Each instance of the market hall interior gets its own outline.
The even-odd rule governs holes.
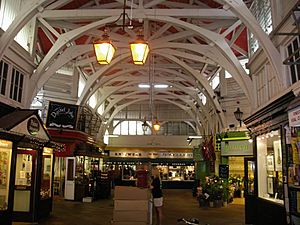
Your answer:
[[[152,224],[156,221],[149,188],[154,169],[159,169],[161,186],[164,192],[164,222],[173,224],[175,217],[180,216],[180,203],[187,199],[185,217],[194,217],[210,224],[226,223],[226,214],[238,219],[236,224],[273,225],[291,225],[300,224],[300,116],[299,86],[300,72],[300,4],[298,0],[107,0],[1,0],[0,5],[0,224],[31,223],[46,223],[66,214],[60,211],[68,207],[84,207],[94,213],[93,207],[109,211],[110,219],[113,224]],[[211,213],[225,213],[219,217]]]

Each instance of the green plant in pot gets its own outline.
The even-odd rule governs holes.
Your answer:
[[[223,188],[223,193],[222,197],[223,201],[223,206],[227,206],[227,205],[229,198],[229,190],[230,192],[228,182],[225,180],[224,179],[222,184]]]

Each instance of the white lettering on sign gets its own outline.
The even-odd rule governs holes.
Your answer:
[[[110,157],[127,158],[187,158],[189,159],[193,158],[193,153],[185,152],[150,152],[144,151],[146,152],[140,151],[110,151],[109,155]]]

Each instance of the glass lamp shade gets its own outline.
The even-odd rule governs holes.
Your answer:
[[[236,120],[241,121],[242,119],[243,113],[244,112],[240,111],[239,106],[235,112],[234,111],[234,115],[236,119]]]
[[[115,48],[112,44],[110,40],[101,40],[103,41],[99,41],[93,44],[94,45],[94,49],[97,61],[100,64],[109,64],[111,61],[113,57],[115,52]]]
[[[153,122],[153,128],[155,131],[159,131],[160,127],[160,124],[158,120],[155,120],[154,124]]]
[[[149,47],[147,42],[143,39],[143,35],[138,35],[138,37],[136,41],[130,43],[130,46],[132,57],[134,64],[138,65],[142,65],[145,64],[149,51]]]

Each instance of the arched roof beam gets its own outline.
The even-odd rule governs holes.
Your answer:
[[[164,17],[160,17],[158,16],[154,17],[148,16],[147,18],[152,20],[156,20],[164,22],[168,22],[174,24],[175,24],[186,29],[191,30],[200,35],[210,40],[216,45],[217,45],[218,49],[236,68],[239,72],[240,75],[244,74],[243,78],[241,81],[244,83],[241,86],[245,88],[245,93],[248,98],[250,103],[252,103],[253,97],[252,89],[248,86],[251,82],[250,78],[245,78],[247,77],[245,72],[237,58],[226,41],[221,35],[194,25],[178,19],[166,16]],[[248,83],[245,81],[249,81]]]
[[[4,55],[6,50],[11,44],[14,40],[14,38],[23,27],[40,11],[44,9],[42,8],[48,5],[55,1],[56,0],[31,0],[33,1],[28,1],[26,5],[25,3],[21,10],[17,15],[8,28],[1,37],[0,40],[0,60],[2,60],[3,56]]]
[[[140,99],[133,100],[129,102],[127,102],[127,103],[116,107],[114,111],[107,122],[106,124],[102,123],[101,127],[99,130],[106,130],[108,125],[112,122],[113,118],[121,111],[125,108],[129,106],[130,105],[137,103],[141,101],[144,101],[144,99],[138,98]],[[195,118],[195,120],[200,129],[201,126],[202,128],[201,122],[200,124],[198,118]],[[175,103],[171,101],[167,101],[166,99],[161,100],[164,101],[168,102],[172,104],[174,104]],[[180,107],[180,104],[176,105],[179,107]],[[102,127],[103,124],[104,127]]]
[[[198,76],[199,74],[200,73],[196,71],[185,63],[175,57],[174,56],[163,53],[164,52],[160,53],[156,53],[167,58],[175,63],[179,65],[189,73],[195,77],[200,83],[206,91],[207,92],[203,94],[207,95],[205,96],[210,99],[214,106],[216,111],[218,110],[220,113],[217,114],[221,123],[222,127],[225,127],[225,116],[219,103],[216,98],[213,98],[214,94],[214,93],[211,87],[208,83],[207,80],[202,77]]]
[[[239,0],[217,0],[222,4],[223,4],[225,9],[227,9],[231,11],[240,18],[240,19],[254,35],[258,40],[261,46],[265,52],[275,72],[275,76],[279,87],[282,89],[284,88],[284,81],[282,75],[283,66],[281,56],[279,52],[274,45],[267,34],[264,32],[256,19],[244,3],[243,1]]]

